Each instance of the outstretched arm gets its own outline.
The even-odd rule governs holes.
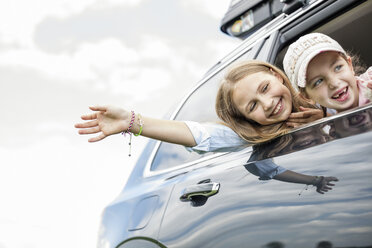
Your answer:
[[[121,108],[113,106],[93,106],[88,108],[95,112],[81,116],[81,119],[87,122],[75,124],[75,127],[79,129],[79,134],[96,134],[96,136],[87,140],[90,142],[94,142],[99,141],[108,136],[127,131],[130,125],[132,117],[132,113],[131,112]],[[194,138],[192,134],[184,122],[178,121],[156,119],[142,116],[143,125],[141,135],[150,138],[191,147],[196,145]],[[138,134],[140,130],[140,123],[138,114],[135,114],[135,118],[132,126],[130,130],[131,133]]]
[[[329,190],[331,190],[333,185],[334,186],[336,185],[330,182],[334,181],[338,181],[339,180],[335,177],[312,176],[302,174],[294,172],[295,171],[286,170],[286,171],[282,173],[275,176],[274,179],[286,182],[297,183],[316,186],[317,188],[317,192],[321,194],[323,194]]]

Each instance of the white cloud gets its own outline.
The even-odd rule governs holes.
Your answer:
[[[42,51],[31,48],[24,49],[8,50],[2,52],[0,58],[0,65],[7,66],[19,66],[32,69],[47,77],[53,78],[57,78],[61,81],[82,81],[99,79],[103,76],[113,73],[117,70],[122,70],[126,64],[136,63],[139,59],[137,52],[134,50],[126,47],[118,40],[110,38],[97,43],[83,43],[76,52],[72,54],[49,54]]]
[[[22,46],[28,47],[33,46],[33,34],[36,26],[44,19],[50,17],[65,19],[73,15],[83,11],[89,7],[92,8],[105,8],[112,7],[116,5],[126,5],[131,6],[140,4],[143,0],[127,0],[123,1],[119,0],[52,0],[54,1],[46,0],[14,0],[10,1],[0,1],[0,42],[9,43],[15,43]]]
[[[201,11],[201,12],[210,16],[216,19],[222,19],[222,18],[227,11],[230,1],[225,1],[205,0],[182,0],[182,4],[186,7],[192,8],[194,12],[195,11]]]
[[[151,59],[163,59],[167,60],[171,58],[173,54],[174,55],[172,50],[173,48],[169,45],[169,41],[162,37],[159,37],[151,36],[144,34],[141,40],[141,45],[139,49],[138,50],[142,58]]]
[[[52,1],[46,0],[35,0],[31,1],[23,0],[14,0],[10,1],[2,1],[0,5],[0,41],[10,43],[16,43],[20,45],[29,47],[33,45],[32,36],[36,25],[45,18],[51,16],[55,16],[61,18],[65,18],[74,13],[81,11],[94,2],[96,0],[83,0],[79,1],[69,0]]]
[[[131,6],[139,5],[143,0],[108,0],[96,0],[95,5],[97,7],[101,7],[99,8],[110,6],[110,7],[115,6],[119,6],[117,5],[124,6],[122,5]]]
[[[127,46],[122,42],[117,39],[112,38],[108,38],[95,43],[82,43],[74,53],[55,54],[51,54],[31,48],[7,50],[1,52],[0,61],[0,65],[29,68],[34,70],[48,78],[54,78],[61,82],[72,83],[89,81],[97,90],[102,89],[110,90],[114,94],[137,92],[141,87],[141,94],[136,94],[137,100],[144,99],[152,92],[165,87],[171,83],[181,83],[172,81],[172,75],[176,75],[180,78],[186,75],[186,78],[193,78],[200,79],[210,65],[195,61],[193,57],[200,57],[200,50],[184,46],[176,47],[170,46],[168,41],[162,38],[145,36],[140,41],[138,48],[132,48]],[[206,47],[209,51],[204,51],[213,54],[224,54],[231,43],[225,42],[220,42],[210,41],[206,43]]]

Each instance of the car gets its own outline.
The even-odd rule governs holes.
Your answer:
[[[310,123],[265,143],[233,148],[228,151],[203,153],[189,152],[182,146],[150,140],[138,160],[122,192],[103,211],[97,247],[111,248],[206,247],[258,247],[372,247],[372,105],[369,104]],[[213,103],[219,84],[228,66],[238,61],[252,59],[267,61],[281,68],[284,55],[290,43],[307,33],[314,32],[324,33],[335,39],[345,48],[359,53],[361,60],[370,65],[372,61],[369,30],[372,22],[372,1],[344,0],[283,1],[279,5],[276,0],[258,1],[232,1],[228,16],[221,24],[227,34],[242,39],[241,44],[209,70],[174,111],[170,119],[203,122],[218,122],[213,104],[202,104],[206,102]],[[312,188],[307,189],[303,184],[288,183],[275,180],[259,180],[253,171],[255,166],[268,158],[281,167],[305,174],[334,176],[339,179],[332,191],[320,195]],[[232,33],[235,22],[251,14],[251,20],[255,21],[256,11],[268,12],[268,16],[263,16],[250,30]],[[267,6],[274,11],[262,11]],[[270,7],[274,2],[276,7]]]

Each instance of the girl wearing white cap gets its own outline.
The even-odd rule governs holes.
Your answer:
[[[372,102],[372,66],[363,74],[356,76],[356,67],[353,66],[352,59],[345,51],[338,42],[326,35],[319,33],[311,33],[301,37],[295,42],[290,45],[285,55],[283,62],[284,69],[292,84],[296,88],[300,91],[302,95],[312,100],[326,108],[333,109],[340,112]]]

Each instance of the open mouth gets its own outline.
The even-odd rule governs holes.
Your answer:
[[[280,99],[275,107],[275,108],[272,113],[271,116],[276,115],[281,112],[283,107],[282,102],[282,98],[280,98]]]
[[[348,92],[348,87],[346,87],[336,92],[331,98],[337,101],[343,102],[343,101],[347,100],[349,95]]]

